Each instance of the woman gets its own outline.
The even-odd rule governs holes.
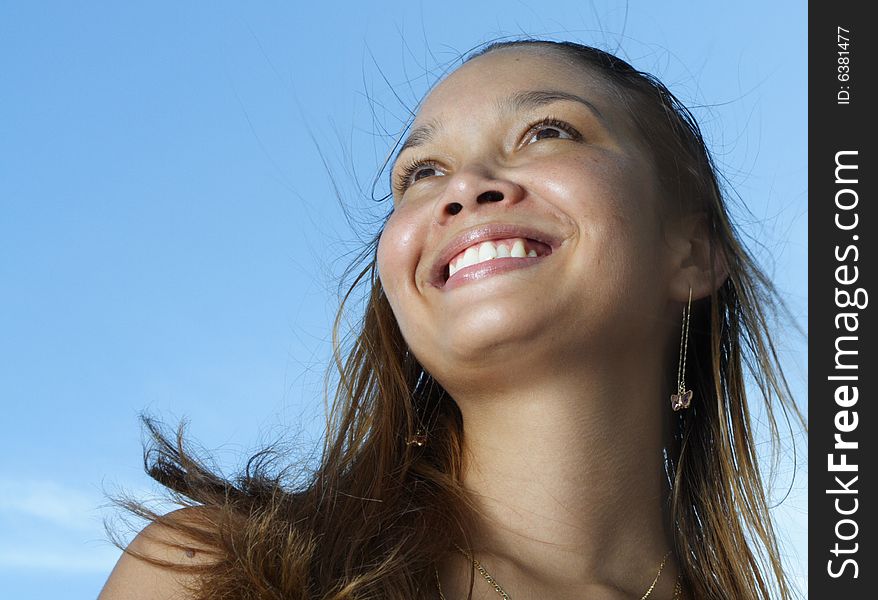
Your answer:
[[[789,597],[756,460],[744,383],[745,360],[765,398],[769,418],[774,401],[795,411],[767,332],[763,308],[774,299],[774,290],[738,241],[727,216],[711,160],[694,119],[660,82],[611,55],[581,45],[530,40],[492,44],[469,58],[426,96],[392,166],[393,206],[352,287],[363,281],[372,286],[363,326],[346,359],[339,358],[340,379],[321,465],[302,486],[283,485],[287,473],[271,476],[263,454],[234,485],[212,473],[147,422],[159,445],[150,473],[193,506],[161,517],[132,502],[127,507],[155,522],[137,537],[112,573],[101,598],[354,598],[677,599]]]

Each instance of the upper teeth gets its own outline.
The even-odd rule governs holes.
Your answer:
[[[452,259],[449,265],[449,277],[459,270],[472,265],[498,258],[513,258],[536,257],[537,253],[535,249],[527,247],[529,242],[524,238],[511,238],[500,240],[491,240],[472,245]]]

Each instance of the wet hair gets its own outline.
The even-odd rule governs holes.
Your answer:
[[[160,563],[172,569],[196,570],[200,576],[191,591],[195,598],[347,599],[376,598],[404,600],[435,596],[434,565],[458,543],[465,545],[477,509],[461,485],[463,422],[458,406],[409,351],[377,276],[377,247],[380,229],[348,271],[351,281],[332,330],[337,384],[331,403],[322,455],[314,471],[291,465],[277,467],[282,457],[269,448],[253,457],[240,477],[227,479],[185,447],[182,428],[172,437],[150,418],[144,420],[152,442],[146,457],[146,470],[184,506],[201,506],[198,519],[169,518],[132,499],[119,500],[127,510],[173,529],[212,551],[213,561],[197,567]],[[661,82],[608,52],[574,43],[527,39],[489,44],[466,57],[465,61],[505,49],[540,50],[573,62],[606,81],[625,109],[654,160],[668,209],[702,214],[709,230],[712,254],[727,270],[727,279],[707,297],[692,305],[689,383],[699,401],[688,410],[675,414],[666,448],[670,525],[687,595],[693,599],[747,599],[790,598],[759,467],[745,379],[751,376],[773,442],[780,441],[774,410],[801,417],[784,378],[770,333],[768,309],[784,307],[775,289],[747,251],[730,220],[717,171],[694,116]],[[355,335],[346,343],[339,334],[343,313],[362,285],[368,290],[365,310]],[[426,424],[430,443],[422,447],[405,442]]]

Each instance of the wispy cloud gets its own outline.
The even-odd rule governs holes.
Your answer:
[[[33,570],[70,573],[104,573],[108,575],[119,558],[120,551],[108,548],[102,549],[88,549],[81,546],[71,547],[69,551],[60,551],[56,548],[52,551],[36,548],[30,549],[17,547],[11,548],[0,546],[0,569]]]
[[[22,480],[0,479],[0,570],[34,569],[41,572],[88,573],[100,572],[108,574],[121,553],[107,539],[100,510],[108,502],[98,490],[80,488],[48,480]]]
[[[44,521],[66,529],[79,530],[94,530],[99,520],[97,516],[97,508],[104,500],[97,495],[51,481],[41,480],[28,480],[22,481],[0,480],[0,514],[4,515],[29,518]]]

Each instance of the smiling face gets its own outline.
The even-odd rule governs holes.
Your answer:
[[[559,53],[531,48],[497,50],[467,62],[436,87],[425,100],[393,169],[394,210],[386,223],[377,249],[380,280],[406,342],[423,366],[452,394],[458,382],[526,376],[591,360],[608,362],[633,353],[657,350],[667,337],[668,291],[671,264],[662,227],[662,201],[653,162],[610,85],[591,70],[568,61]]]

